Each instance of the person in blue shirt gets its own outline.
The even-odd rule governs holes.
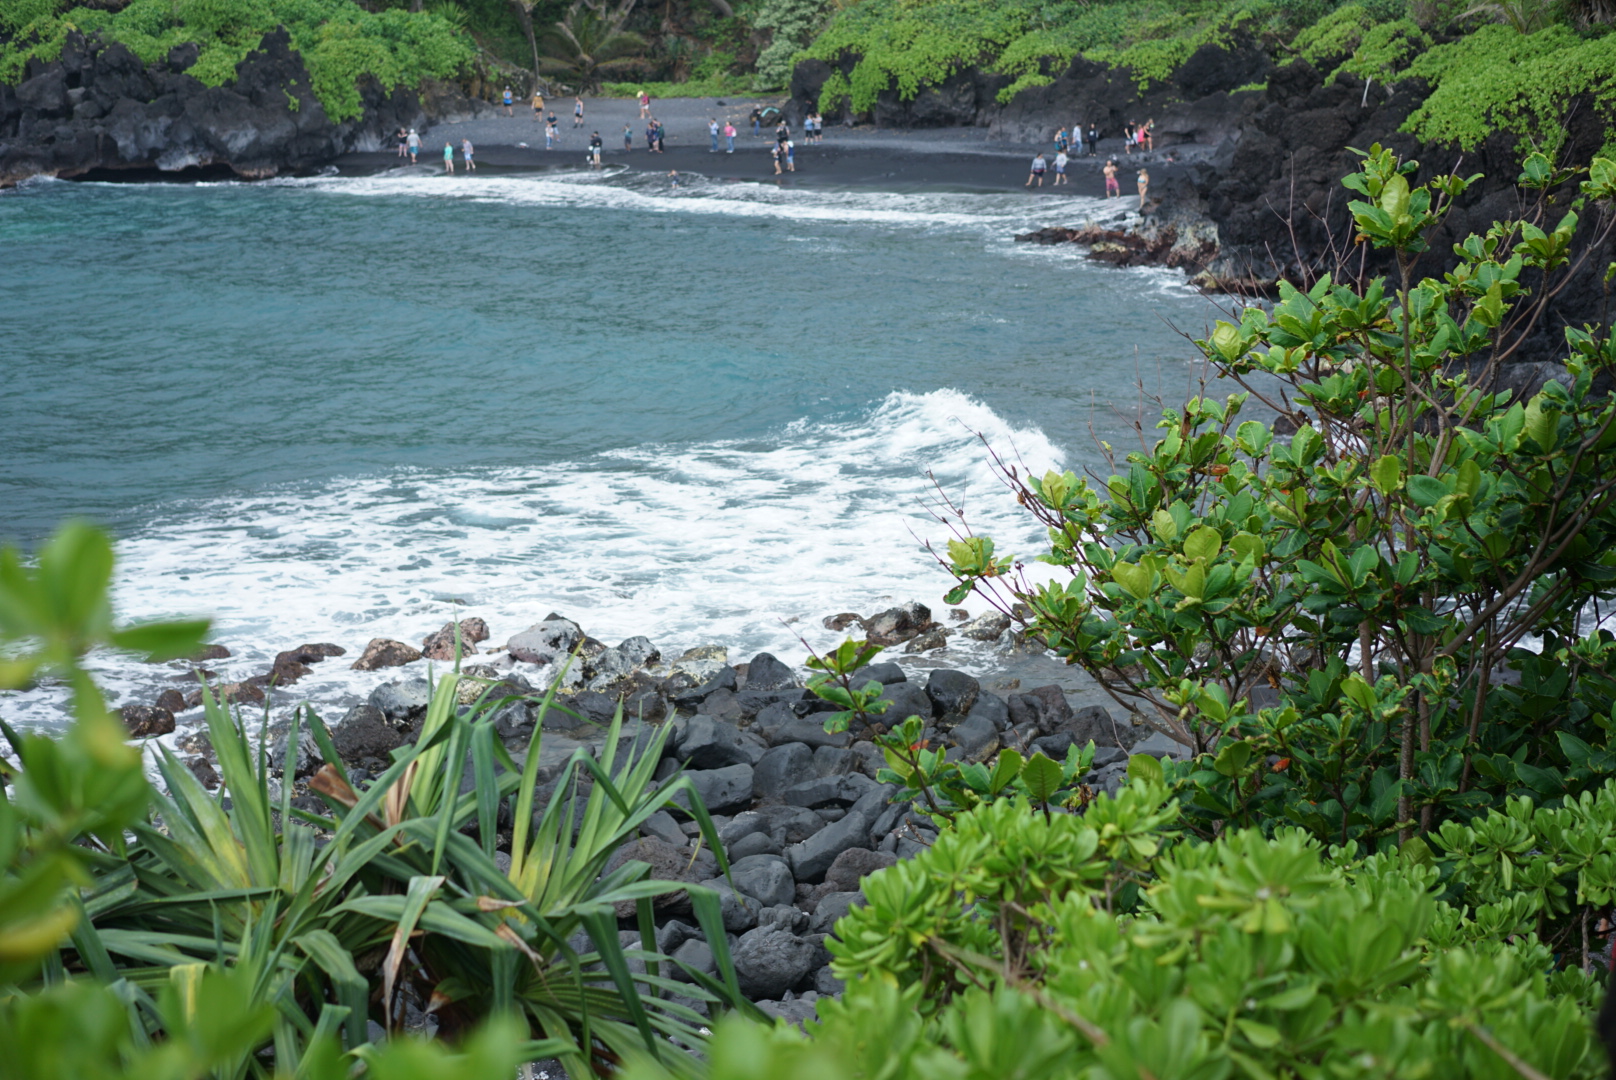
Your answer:
[[[514,101],[513,91],[508,85],[503,92],[503,103],[507,117],[514,117],[513,105]]]
[[[1069,138],[1066,129],[1063,127],[1057,131],[1054,137],[1054,144],[1058,153],[1064,153],[1069,147]]]

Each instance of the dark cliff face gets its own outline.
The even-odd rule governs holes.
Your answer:
[[[1321,74],[1303,61],[1275,70],[1260,103],[1223,141],[1213,159],[1166,192],[1156,214],[1157,220],[1206,218],[1217,227],[1217,253],[1207,267],[1212,280],[1262,286],[1282,277],[1300,281],[1324,271],[1355,277],[1383,275],[1396,284],[1398,272],[1390,256],[1357,246],[1348,202],[1360,197],[1342,186],[1341,178],[1357,169],[1360,159],[1350,148],[1367,149],[1376,142],[1420,163],[1419,182],[1448,172],[1483,175],[1457,202],[1414,267],[1415,277],[1441,273],[1453,265],[1452,247],[1473,233],[1484,233],[1497,221],[1530,213],[1532,195],[1515,185],[1522,168],[1518,136],[1500,132],[1469,153],[1450,146],[1427,145],[1398,130],[1428,91],[1418,80],[1399,84],[1392,92],[1345,75],[1327,86]],[[1584,211],[1573,256],[1583,267],[1549,282],[1527,281],[1529,288],[1557,290],[1544,319],[1524,344],[1524,353],[1542,356],[1562,352],[1564,326],[1608,322],[1616,313],[1602,279],[1604,269],[1616,255],[1611,242],[1593,243],[1611,208],[1592,206]],[[1591,108],[1571,109],[1562,161],[1586,165],[1604,142],[1603,125]],[[1577,193],[1575,181],[1552,193],[1544,226],[1552,229]]]
[[[399,125],[422,127],[429,118],[417,93],[401,89],[386,94],[374,81],[361,86],[364,114],[357,120],[333,123],[313,93],[307,70],[284,29],[270,34],[238,66],[235,82],[210,88],[184,72],[196,59],[195,45],[177,47],[161,64],[145,65],[122,45],[72,34],[58,61],[31,64],[18,86],[0,86],[0,187],[37,175],[76,177],[94,171],[183,170],[191,168],[225,168],[242,177],[255,178],[316,168],[353,149],[378,149]]]

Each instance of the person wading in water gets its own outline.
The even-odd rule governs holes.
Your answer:
[[[1118,169],[1115,161],[1111,158],[1102,169],[1105,177],[1106,198],[1120,197],[1120,189],[1117,177]]]

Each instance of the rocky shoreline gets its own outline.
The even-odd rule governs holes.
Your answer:
[[[472,616],[444,626],[415,645],[390,639],[373,639],[352,667],[383,672],[426,658],[452,663],[460,639],[463,707],[487,692],[512,699],[492,713],[493,727],[511,754],[523,762],[536,725],[542,732],[536,806],[545,806],[569,757],[580,748],[598,754],[621,702],[627,740],[643,742],[648,725],[669,725],[658,782],[682,768],[713,817],[732,869],[725,880],[690,816],[660,811],[614,859],[647,862],[655,878],[709,885],[718,892],[742,990],[765,1011],[796,1023],[812,1017],[816,998],[841,992],[823,944],[835,921],[861,899],[861,878],[920,851],[936,837],[936,827],[875,778],[884,761],[873,742],[824,732],[823,715],[834,708],[805,690],[805,674],[765,652],[734,664],[724,646],[697,647],[667,658],[644,636],[609,646],[590,637],[578,623],[554,613],[492,648],[485,620]],[[1005,747],[1063,757],[1071,746],[1095,742],[1094,770],[1085,780],[1096,790],[1116,790],[1131,752],[1178,755],[1182,748],[1097,706],[1074,702],[1058,684],[1023,688],[1015,678],[978,677],[950,668],[919,669],[890,659],[868,668],[895,716],[921,715],[932,744],[961,759],[984,761]],[[358,788],[388,767],[391,752],[417,738],[433,692],[426,677],[389,678],[328,727],[331,740]],[[824,621],[891,648],[900,661],[917,659],[955,634],[1014,645],[1016,631],[997,613],[943,627],[922,604],[910,603],[867,617],[845,612]],[[303,730],[295,748],[288,748],[289,723],[283,718],[269,725],[265,737],[275,785],[291,783],[294,806],[322,812],[325,804],[307,788],[321,761],[315,737]],[[267,675],[216,688],[250,715],[253,705],[321,663],[347,657],[342,647],[320,642],[281,652]],[[713,971],[712,953],[681,895],[669,894],[656,902],[657,941],[664,952],[699,970]],[[124,708],[132,735],[174,733],[176,720],[168,705],[196,708],[201,687],[187,695],[170,689],[159,704]],[[170,740],[191,770],[210,788],[220,784],[206,734],[192,727]],[[639,940],[631,912],[620,912],[625,939]],[[508,856],[511,822],[502,821],[496,847]],[[547,712],[538,703],[552,684],[559,694]],[[213,645],[196,663],[221,658],[227,651]]]

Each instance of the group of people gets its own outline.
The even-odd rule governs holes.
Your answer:
[[[1072,158],[1078,156],[1095,156],[1101,134],[1095,125],[1078,123],[1069,131],[1063,126],[1054,134],[1053,187],[1068,184],[1067,167]],[[1153,118],[1142,124],[1131,121],[1124,125],[1123,139],[1125,152],[1131,155],[1136,147],[1143,151],[1154,150]],[[1109,158],[1102,170],[1105,180],[1106,198],[1120,197],[1119,166],[1114,158]],[[1033,160],[1026,186],[1042,187],[1045,176],[1050,171],[1051,163],[1040,150]],[[1141,213],[1145,205],[1150,179],[1147,168],[1138,170],[1136,181]]]
[[[398,156],[402,158],[408,157],[411,164],[417,164],[421,146],[421,138],[416,129],[399,127],[395,134]],[[464,167],[468,173],[475,170],[474,147],[469,138],[462,138],[461,151]],[[447,175],[455,173],[454,148],[451,142],[446,141],[443,152],[444,171]]]
[[[721,130],[716,118],[709,117],[708,128],[711,140],[710,153],[718,153],[720,132],[727,141],[726,153],[734,154],[734,142],[737,132],[732,122],[727,119]]]
[[[789,125],[782,119],[776,127],[775,142],[771,152],[775,175],[781,175],[783,171],[795,172],[794,143],[792,139]],[[805,136],[809,134],[805,122]]]

